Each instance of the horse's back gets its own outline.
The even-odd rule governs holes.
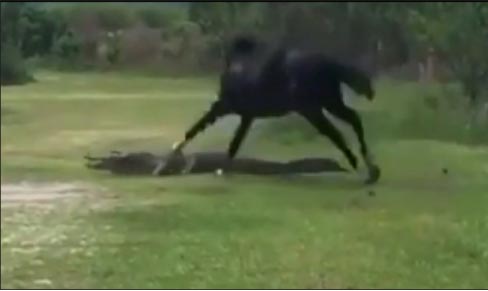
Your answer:
[[[291,93],[296,102],[301,106],[320,106],[326,103],[336,102],[340,96],[340,65],[336,62],[320,52],[295,52],[287,59],[286,68],[289,78],[290,85],[292,89]]]
[[[340,93],[340,87],[337,74],[337,64],[321,53],[292,50],[278,50],[274,54],[270,54],[266,61],[261,66],[245,66],[237,70],[223,72],[221,79],[221,92],[218,97],[227,103],[232,112],[242,115],[259,116],[263,117],[270,116],[280,116],[304,107],[320,107],[327,103],[333,102]]]

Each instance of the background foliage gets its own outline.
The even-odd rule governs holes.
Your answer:
[[[240,3],[228,2],[154,3],[40,3],[1,2],[2,22],[2,84],[23,83],[30,79],[25,60],[37,60],[30,64],[72,70],[139,70],[170,74],[187,74],[218,72],[226,44],[234,36],[241,33],[252,33],[268,41],[324,51],[335,58],[362,67],[374,75],[399,79],[457,84],[460,90],[458,94],[478,112],[487,99],[488,57],[485,51],[488,46],[488,5],[484,3],[330,3]]]

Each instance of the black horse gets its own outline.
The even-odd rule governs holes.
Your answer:
[[[266,51],[256,39],[243,36],[233,41],[226,55],[225,68],[220,80],[220,91],[217,99],[210,108],[186,133],[184,140],[174,145],[175,153],[179,152],[199,133],[225,115],[236,114],[240,116],[241,120],[228,149],[229,162],[235,157],[241,144],[255,119],[281,116],[294,112],[302,116],[323,135],[327,136],[343,153],[353,168],[357,169],[357,158],[348,147],[342,135],[323,113],[323,109],[351,125],[357,136],[362,156],[368,169],[369,176],[366,183],[374,183],[379,179],[380,173],[379,169],[372,161],[365,141],[362,123],[357,113],[344,103],[340,83],[346,84],[358,94],[364,95],[371,101],[375,95],[371,80],[367,75],[356,68],[339,63],[322,54],[288,49],[281,47]]]

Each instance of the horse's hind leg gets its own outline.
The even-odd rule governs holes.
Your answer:
[[[356,111],[348,107],[344,103],[340,103],[335,106],[331,106],[325,107],[330,113],[351,125],[355,133],[360,144],[360,150],[364,161],[368,169],[369,173],[369,177],[366,183],[372,183],[376,182],[379,178],[380,174],[380,170],[375,164],[372,158],[365,140],[363,126],[360,118]]]
[[[326,136],[333,142],[335,146],[339,148],[346,157],[353,168],[357,170],[357,159],[355,155],[351,151],[348,147],[341,133],[337,129],[327,118],[320,110],[314,109],[310,109],[306,110],[301,110],[300,114],[322,134]]]

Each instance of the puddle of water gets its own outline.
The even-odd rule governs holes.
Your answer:
[[[5,203],[12,202],[17,203],[50,201],[54,200],[77,197],[93,191],[86,186],[74,183],[38,183],[22,182],[24,183],[8,184],[1,184],[1,197],[2,207]]]

